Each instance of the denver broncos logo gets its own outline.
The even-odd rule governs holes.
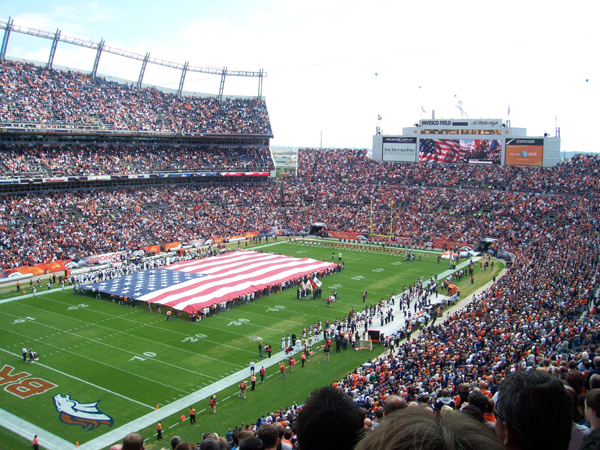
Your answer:
[[[87,431],[93,430],[104,424],[112,427],[114,419],[98,410],[97,406],[100,400],[92,403],[83,404],[76,400],[72,400],[69,395],[59,394],[53,397],[56,409],[59,413],[60,420],[64,423],[74,425],[79,425]]]

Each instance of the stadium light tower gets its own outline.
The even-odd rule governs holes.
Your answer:
[[[186,73],[188,69],[190,63],[186,61],[182,69],[181,77],[177,93],[178,96],[181,97],[185,80]]]
[[[9,18],[5,26],[5,31],[2,43],[2,45],[0,48],[0,61],[4,61],[5,59],[6,52],[10,35],[10,33],[12,29],[14,24],[14,19]]]
[[[52,43],[49,56],[47,67],[51,69],[52,69],[54,59],[57,47],[58,42],[60,38],[61,30],[57,29],[53,40]]]
[[[263,74],[264,72],[262,68],[259,71],[259,76],[258,95],[258,99],[261,100],[262,100],[263,79]]]
[[[91,75],[92,78],[95,78],[97,74],[97,71],[101,54],[104,47],[105,41],[101,39],[97,47],[97,51]]]
[[[142,86],[142,83],[146,68],[150,55],[149,51],[145,55],[144,60],[143,60],[137,84],[137,89],[140,90]]]
[[[224,67],[222,71],[220,83],[219,92],[219,101],[222,101],[223,94],[224,88],[225,80],[227,73],[227,67]]]

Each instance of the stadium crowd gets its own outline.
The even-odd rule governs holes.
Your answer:
[[[9,196],[0,196],[0,254],[5,268],[73,258],[121,250],[138,249],[159,243],[185,241],[205,236],[219,236],[244,233],[250,230],[261,228],[266,224],[281,227],[283,223],[282,213],[276,203],[279,192],[271,183],[239,186],[235,184],[207,184],[199,186],[188,187],[181,186],[173,187],[64,192],[49,192],[41,195]]]
[[[271,128],[265,102],[257,99],[225,99],[220,101],[215,97],[176,96],[150,87],[139,90],[126,84],[111,82],[99,77],[94,78],[78,72],[57,70],[18,61],[5,60],[0,63],[0,120],[4,127],[12,126],[42,128],[73,127],[87,126],[110,131],[135,131],[173,133],[240,134],[272,135]]]
[[[309,436],[319,436],[319,442],[311,442],[310,448],[351,448],[364,436],[356,448],[405,448],[381,445],[388,438],[417,432],[403,423],[412,419],[435,429],[455,426],[450,435],[454,440],[466,435],[462,448],[598,448],[596,413],[600,415],[600,358],[595,351],[600,342],[598,322],[600,275],[599,207],[593,187],[598,183],[598,158],[581,156],[554,169],[536,169],[533,182],[522,175],[512,179],[514,169],[486,168],[491,178],[515,188],[502,191],[491,189],[456,189],[432,186],[408,187],[334,181],[288,180],[282,184],[288,222],[300,226],[303,207],[310,205],[307,219],[325,220],[330,228],[344,230],[367,226],[370,215],[364,198],[373,198],[376,205],[394,201],[399,207],[397,234],[413,228],[414,238],[426,239],[430,233],[445,233],[458,239],[492,236],[518,255],[515,265],[490,288],[476,295],[470,304],[448,316],[445,321],[418,329],[397,330],[410,338],[399,345],[387,345],[387,352],[330,386],[312,394],[315,399],[329,399],[332,404],[350,402],[358,408],[336,408],[322,413],[343,417],[346,424],[353,423],[359,437],[346,428],[353,440],[341,442],[339,434],[319,429],[312,420]],[[264,416],[251,425],[236,427],[224,436],[229,448],[241,448],[244,440],[258,448],[271,448],[255,439],[265,437],[272,424],[282,423],[278,430],[279,442],[301,443],[307,426],[301,412],[316,414],[310,398],[303,408],[292,406]],[[573,171],[571,193],[539,193],[540,188],[558,189],[561,177],[569,178],[569,167]],[[211,448],[223,438],[208,434],[197,448]],[[463,166],[447,166],[443,171],[456,178]],[[373,221],[389,221],[389,208],[384,209]],[[451,441],[435,448],[456,448]],[[420,430],[419,439],[434,439]],[[342,414],[347,410],[359,412],[357,416]],[[340,198],[334,208],[328,203]],[[497,437],[484,431],[493,429]],[[529,382],[532,389],[522,389]]]
[[[205,434],[200,444],[176,443],[173,448],[292,449],[375,449],[427,448],[454,449],[594,449],[600,447],[600,329],[598,325],[600,276],[599,266],[600,250],[600,157],[580,155],[551,168],[431,164],[379,163],[366,157],[366,150],[299,150],[298,175],[276,183],[224,183],[7,195],[0,196],[0,257],[5,268],[212,236],[228,236],[271,227],[301,231],[313,222],[324,222],[328,230],[379,233],[415,244],[442,239],[474,243],[484,236],[497,239],[501,247],[518,255],[513,267],[488,289],[476,295],[468,305],[446,317],[446,321],[400,330],[409,338],[330,386],[315,391],[301,408],[295,405],[264,416],[249,426],[236,427],[221,440],[216,434]],[[239,99],[220,102],[213,98],[179,97],[151,88],[141,90],[74,72],[59,71],[15,61],[0,62],[0,123],[39,126],[90,126],[108,130],[178,133],[272,134],[264,101]],[[190,148],[83,146],[26,146],[2,144],[0,158],[5,174],[44,173],[50,175],[127,174],[142,170],[204,170],[218,168],[271,167],[267,148],[238,149]],[[140,449],[140,435],[127,436],[122,447]]]
[[[46,177],[108,175],[123,175],[190,171],[210,172],[219,171],[269,171],[275,169],[268,148],[257,146],[232,147],[228,146],[207,146],[127,145],[75,144],[42,144],[32,145],[20,144],[14,145],[0,144],[0,177],[7,178],[34,176]]]
[[[563,449],[596,448],[600,440],[596,415],[600,410],[600,356],[595,352],[600,341],[598,316],[600,277],[599,264],[600,250],[597,233],[588,228],[575,235],[568,233],[544,234],[520,243],[518,263],[488,289],[476,295],[471,303],[448,316],[446,322],[430,325],[389,351],[327,387],[314,392],[302,407],[292,406],[261,417],[253,424],[236,427],[224,436],[230,448],[241,447],[242,440],[260,438],[274,424],[279,429],[279,441],[308,446],[320,449],[408,448],[541,448]],[[437,433],[427,434],[424,429],[443,427],[455,427],[437,447],[430,442]],[[340,442],[339,429],[327,421],[328,414],[344,421],[347,440]],[[427,441],[421,446],[401,446],[402,435],[414,445],[414,436]],[[408,426],[405,421],[423,424],[419,431]],[[202,441],[197,448],[212,448]],[[327,423],[327,427],[317,425],[319,419]],[[453,440],[464,439],[458,447]],[[205,438],[218,440],[217,434]],[[321,412],[313,405],[317,400]],[[385,439],[394,439],[395,446]],[[416,302],[417,294],[409,301]]]
[[[301,177],[276,184],[271,182],[244,184],[207,183],[194,185],[16,195],[0,196],[0,253],[4,269],[121,250],[140,249],[153,244],[192,240],[204,237],[229,236],[272,227],[294,231],[305,230],[308,223],[322,222],[331,230],[391,235],[388,242],[400,239],[415,245],[440,239],[458,242],[475,243],[483,236],[500,240],[503,249],[514,252],[523,241],[544,233],[564,232],[565,227],[599,229],[600,219],[597,198],[600,158],[581,156],[551,169],[535,169],[536,177],[524,176],[517,179],[517,190],[471,189],[430,186],[404,186],[391,183],[357,183],[341,181],[307,182]],[[573,167],[573,188],[578,194],[540,194],[536,185],[556,186],[557,173],[566,178],[566,167]],[[442,170],[453,178],[464,169],[462,165],[451,165]],[[485,166],[496,171],[495,179],[504,179],[511,168]],[[536,178],[530,192],[524,189],[521,178]],[[425,172],[436,164],[419,164]],[[413,165],[401,164],[407,171],[414,170]]]

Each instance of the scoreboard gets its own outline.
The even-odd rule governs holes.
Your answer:
[[[373,159],[385,162],[426,162],[542,166],[552,166],[560,162],[560,138],[542,137],[527,137],[526,129],[513,127],[499,119],[445,119],[420,120],[414,127],[403,128],[403,134],[394,136],[380,134],[373,136]]]

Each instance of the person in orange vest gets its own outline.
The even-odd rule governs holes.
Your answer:
[[[167,311],[167,315],[166,319],[169,321],[171,321],[171,311],[169,310]]]
[[[256,377],[254,373],[252,373],[251,378],[251,391],[253,391],[255,390],[256,382]]]
[[[301,357],[301,365],[302,363],[301,367],[303,368],[306,360],[306,356],[304,352],[302,352]]]
[[[39,450],[39,440],[38,435],[35,435],[32,441],[32,448],[35,450]]]
[[[240,384],[240,389],[239,398],[245,399],[246,397],[246,393],[247,385],[245,381],[242,381]]]
[[[163,439],[162,438],[162,424],[160,420],[157,425],[157,440]]]
[[[195,419],[196,413],[196,411],[194,407],[190,407],[190,423],[192,424],[196,423],[196,417]]]

